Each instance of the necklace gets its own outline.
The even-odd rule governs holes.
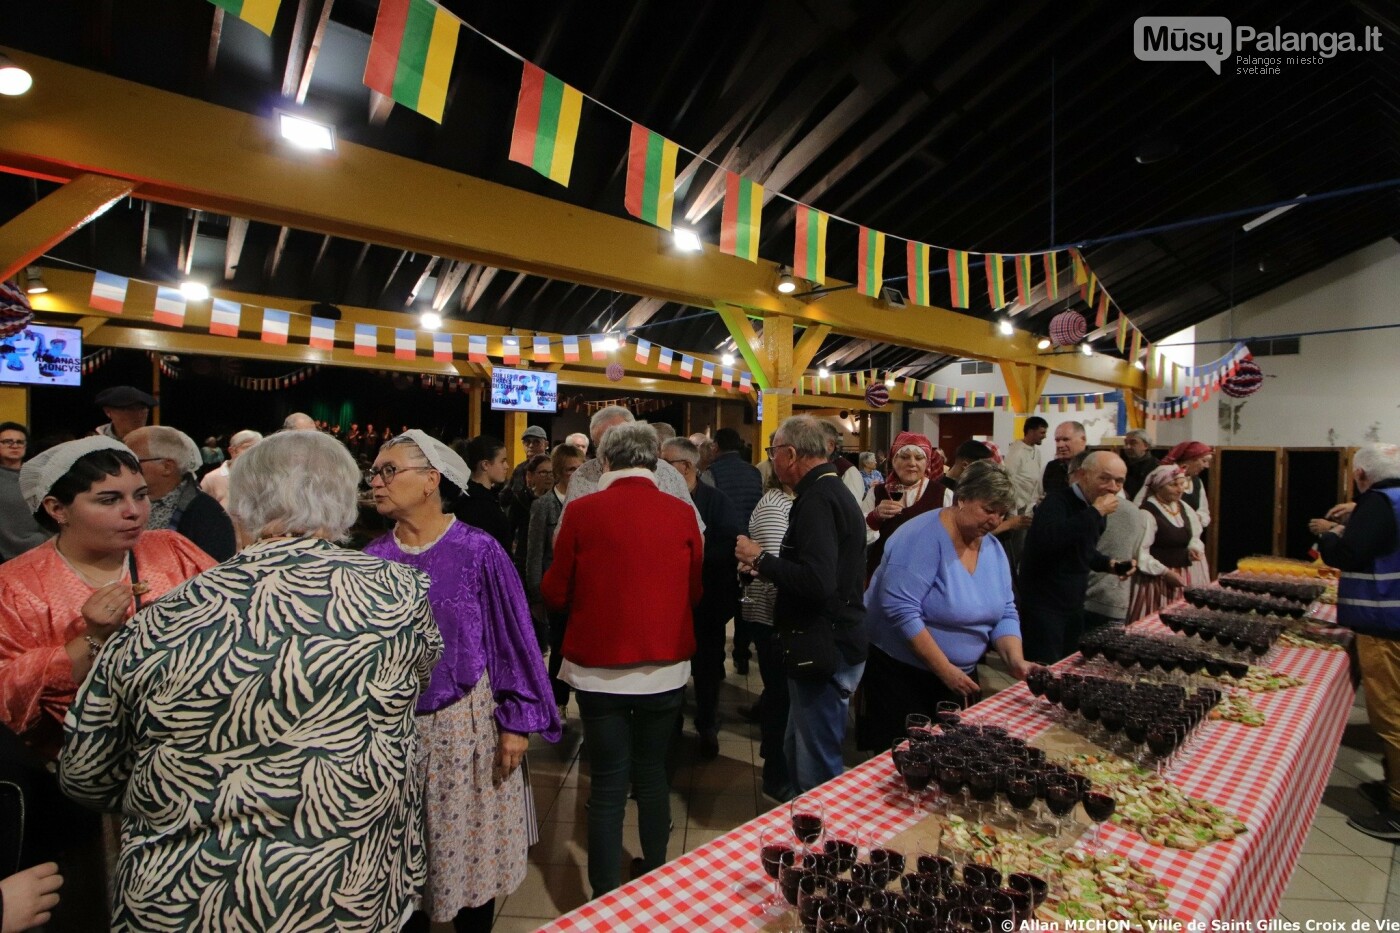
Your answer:
[[[113,579],[105,581],[95,580],[76,565],[64,554],[58,545],[58,540],[54,541],[54,549],[64,563],[77,577],[91,588],[96,589],[118,582],[126,578],[129,570],[128,566],[124,561],[121,569]]]
[[[1175,517],[1181,515],[1181,508],[1179,503],[1169,504],[1157,499],[1158,503],[1167,515]]]

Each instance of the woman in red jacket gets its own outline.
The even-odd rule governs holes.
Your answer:
[[[646,424],[624,423],[607,430],[597,450],[605,468],[596,493],[570,503],[563,513],[551,565],[541,580],[541,592],[550,610],[570,612],[559,677],[576,690],[591,767],[591,792],[588,810],[588,876],[594,898],[621,885],[622,824],[629,782],[637,796],[644,871],[663,865],[671,820],[665,759],[690,673],[690,660],[695,648],[691,613],[700,596],[703,542],[692,506],[659,490],[654,477],[659,444],[654,430]]]
[[[941,481],[945,471],[945,458],[926,436],[906,431],[899,434],[890,448],[890,474],[882,484],[873,484],[862,505],[868,529],[879,534],[867,550],[867,580],[879,565],[886,541],[903,524],[917,515],[942,507],[945,488]]]

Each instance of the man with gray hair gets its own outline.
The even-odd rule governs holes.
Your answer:
[[[147,484],[150,510],[147,528],[151,530],[166,529],[177,531],[216,560],[223,561],[233,556],[237,548],[233,524],[221,505],[196,485],[195,475],[203,461],[198,446],[184,433],[166,426],[149,426],[130,431],[123,441],[136,456]]]
[[[828,419],[818,419],[818,423],[826,435],[828,447],[828,458],[835,468],[838,477],[853,496],[859,509],[863,502],[865,493],[865,482],[863,476],[851,461],[844,456],[841,446],[842,434],[840,429]]]
[[[601,458],[595,457],[579,467],[570,480],[565,509],[574,501],[597,491],[599,481],[604,472]],[[621,406],[608,406],[601,409],[592,416],[590,423],[591,440],[595,451],[607,431],[616,425],[635,422],[635,417],[631,411]],[[680,499],[694,507],[685,480],[677,470],[669,464],[659,460],[656,466],[655,476],[658,487],[661,491]],[[702,534],[705,527],[697,509],[696,515]]]
[[[576,432],[567,436],[564,443],[577,449],[586,456],[590,448],[590,440],[589,435],[581,432]]]
[[[1358,449],[1353,460],[1353,485],[1357,492],[1355,508],[1344,526],[1325,519],[1312,519],[1309,530],[1319,535],[1318,548],[1325,563],[1342,571],[1338,586],[1337,623],[1356,631],[1355,646],[1365,691],[1368,719],[1384,745],[1387,785],[1377,815],[1350,818],[1347,825],[1372,837],[1400,843],[1400,445],[1374,444]]]
[[[1076,651],[1085,623],[1085,603],[1091,570],[1127,576],[1135,567],[1135,560],[1114,561],[1098,550],[1098,543],[1107,526],[1106,518],[1125,503],[1119,495],[1127,469],[1121,458],[1112,452],[1098,451],[1087,455],[1071,486],[1047,494],[1036,511],[1027,535],[1020,573],[1019,597],[1025,658],[1040,663],[1053,663]]]
[[[215,499],[222,506],[226,506],[228,493],[231,463],[263,439],[263,434],[252,430],[243,430],[234,434],[230,439],[228,447],[228,458],[204,477],[200,485],[201,490]]]
[[[774,584],[777,592],[773,623],[781,643],[790,691],[790,712],[783,744],[794,790],[800,794],[840,774],[845,769],[842,754],[850,698],[865,668],[868,641],[864,626],[865,527],[862,512],[830,461],[829,434],[813,416],[801,415],[783,420],[766,452],[780,481],[794,490],[795,496],[780,553],[769,553],[747,536],[739,536],[734,554],[744,567]]]
[[[1066,489],[1072,484],[1069,465],[1074,457],[1085,450],[1087,446],[1087,435],[1083,424],[1076,421],[1066,421],[1057,426],[1054,433],[1054,448],[1055,458],[1046,465],[1042,477],[1043,494],[1047,496],[1054,492]]]
[[[1135,501],[1139,491],[1145,482],[1148,475],[1161,464],[1159,460],[1150,454],[1151,442],[1145,429],[1132,429],[1125,434],[1122,450],[1122,457],[1127,466],[1128,472],[1124,485],[1124,494],[1129,501]]]
[[[313,431],[318,429],[315,420],[305,413],[299,412],[293,412],[286,417],[282,425],[281,430],[288,431]]]

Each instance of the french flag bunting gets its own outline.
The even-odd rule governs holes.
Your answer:
[[[128,278],[100,271],[96,271],[89,303],[93,308],[115,314],[122,314],[129,282]]]
[[[417,357],[416,332],[411,329],[395,329],[395,358],[400,359],[411,360]]]
[[[330,350],[334,348],[335,336],[335,320],[327,318],[312,317],[311,322],[309,343],[312,348]]]
[[[746,394],[752,392],[751,374],[747,372],[741,372],[739,378],[739,388],[741,392]]]
[[[565,336],[563,340],[564,356],[564,360],[570,362],[579,360],[579,338],[576,336]]]
[[[434,332],[432,336],[433,350],[433,360],[440,362],[451,362],[453,358],[453,350],[452,337],[451,333]]]
[[[186,311],[186,300],[181,292],[175,288],[160,286],[157,290],[157,296],[155,300],[153,318],[155,322],[177,327],[183,327]]]
[[[658,368],[663,372],[669,373],[672,368],[674,360],[674,351],[668,348],[663,347],[659,350],[658,357]]]
[[[535,362],[546,362],[552,360],[552,353],[551,342],[548,337],[538,336],[533,337],[533,354]]]
[[[211,334],[236,337],[239,331],[241,319],[241,306],[238,302],[215,298],[212,302],[209,330]]]
[[[713,363],[705,362],[702,364],[700,381],[704,384],[709,385],[713,383],[715,368]]]
[[[607,358],[607,352],[604,348],[604,342],[606,339],[606,335],[598,334],[588,336],[589,341],[592,349],[592,358],[595,360],[602,360]]]
[[[693,375],[695,361],[694,358],[686,354],[682,354],[679,372],[680,376],[686,379],[691,379]]]
[[[520,361],[520,345],[518,336],[508,335],[503,338],[503,361],[505,365],[512,366],[518,365]]]
[[[378,351],[377,342],[377,327],[373,325],[356,323],[354,334],[354,355],[375,357]]]
[[[468,358],[470,362],[481,363],[487,361],[487,338],[484,336],[468,336]]]
[[[649,363],[651,347],[651,343],[643,339],[638,339],[636,344],[635,353],[635,358],[638,363],[645,364]]]
[[[279,311],[275,308],[263,308],[262,337],[263,343],[272,343],[285,344],[287,340],[287,329],[291,322],[291,316],[285,311]]]
[[[730,367],[723,367],[721,370],[721,386],[724,388],[730,388],[733,386],[734,372]]]

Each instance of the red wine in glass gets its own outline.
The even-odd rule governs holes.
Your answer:
[[[844,874],[850,871],[858,856],[858,844],[854,841],[837,838],[833,839],[829,838],[824,842],[823,852],[833,860],[832,870],[836,874]]]
[[[803,845],[809,848],[815,845],[822,837],[824,830],[824,806],[821,801],[812,796],[794,798],[790,804],[790,817],[794,834]]]
[[[1087,815],[1095,824],[1095,831],[1090,851],[1097,856],[1101,853],[1102,846],[1101,841],[1103,823],[1111,818],[1116,808],[1116,800],[1104,789],[1098,788],[1083,794],[1082,802]]]
[[[1062,779],[1051,783],[1047,788],[1045,798],[1045,803],[1051,814],[1057,818],[1058,824],[1056,835],[1062,835],[1065,827],[1065,819],[1074,809],[1080,799],[1081,793],[1077,784],[1071,781]]]

